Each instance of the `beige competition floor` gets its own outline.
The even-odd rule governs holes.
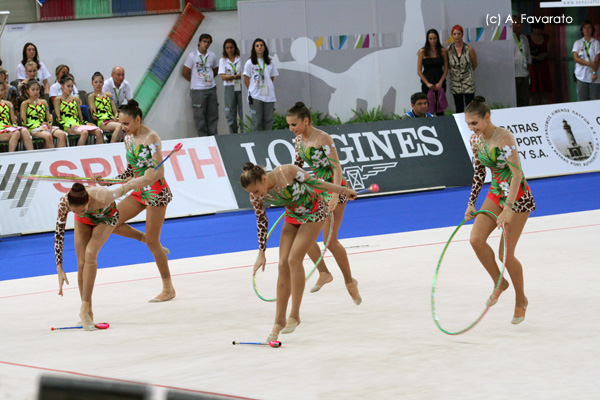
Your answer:
[[[141,382],[152,386],[153,399],[162,400],[170,388],[258,399],[598,399],[597,379],[600,373],[600,295],[598,291],[598,272],[600,264],[600,210],[529,219],[516,253],[523,264],[529,305],[526,320],[519,326],[510,325],[514,303],[512,286],[474,329],[457,337],[441,333],[432,320],[430,301],[432,278],[444,244],[454,227],[344,240],[364,302],[358,307],[351,302],[333,258],[326,258],[336,279],[316,294],[307,292],[317,277],[310,278],[302,305],[302,323],[293,334],[279,336],[284,345],[278,349],[260,346],[232,346],[232,341],[263,341],[271,329],[275,305],[258,300],[251,287],[251,268],[256,251],[175,260],[170,263],[178,298],[163,304],[147,303],[159,290],[160,281],[154,264],[131,265],[99,270],[94,296],[95,321],[111,323],[109,330],[89,332],[79,330],[49,331],[52,326],[73,326],[77,321],[79,301],[75,274],[70,274],[71,287],[59,298],[55,275],[0,282],[0,399],[36,399],[38,379],[44,374]],[[493,284],[477,263],[467,241],[470,225],[460,229],[441,267],[436,300],[440,320],[446,329],[459,329],[468,325],[482,311]],[[266,296],[274,294],[276,248],[268,252],[267,272],[260,274],[258,283]]]

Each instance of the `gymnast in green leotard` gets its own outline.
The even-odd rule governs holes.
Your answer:
[[[89,123],[85,123],[83,119],[80,106],[81,100],[77,97],[72,96],[74,82],[72,76],[63,76],[61,82],[62,94],[54,99],[54,107],[57,121],[63,126],[64,130],[70,134],[79,135],[78,146],[85,145],[89,132],[96,136],[96,144],[103,144],[103,137],[102,130],[98,128],[92,129],[96,125]]]
[[[111,143],[113,143],[121,141],[122,131],[121,125],[118,121],[117,110],[114,100],[111,93],[103,92],[102,90],[104,83],[103,75],[99,72],[95,72],[92,77],[92,84],[94,88],[94,92],[88,95],[88,102],[91,114],[97,122],[97,126],[104,131],[112,132]]]

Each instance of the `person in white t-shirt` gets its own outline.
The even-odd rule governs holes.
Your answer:
[[[190,87],[195,127],[196,127],[198,136],[212,136],[217,134],[218,116],[218,106],[215,77],[218,71],[218,62],[214,53],[208,50],[212,42],[212,35],[204,33],[199,36],[198,49],[191,52],[186,59],[182,71],[182,75],[186,80],[190,81]]]
[[[218,72],[223,80],[224,90],[224,99],[225,105],[224,109],[229,128],[231,133],[238,133],[238,119],[243,120],[242,100],[241,73],[240,52],[234,39],[229,38],[224,41],[222,57],[219,62],[219,68]]]
[[[258,38],[254,40],[251,52],[251,58],[246,62],[243,73],[244,77],[244,83],[248,90],[248,100],[250,105],[254,131],[266,131],[271,130],[273,125],[275,104],[276,100],[273,81],[275,77],[279,75],[276,67],[269,55],[268,49],[264,40]]]
[[[111,74],[111,78],[107,79],[102,87],[102,91],[105,92],[111,93],[118,109],[119,108],[133,98],[132,88],[130,84],[125,78],[125,72],[123,68],[119,66],[115,66],[112,70]]]
[[[600,62],[600,42],[592,37],[596,31],[591,21],[587,20],[581,24],[580,31],[583,37],[575,42],[572,51],[575,63],[575,75],[578,101],[593,100],[597,100],[600,95],[600,81],[598,78],[598,69]]]
[[[58,97],[62,95],[62,89],[60,83],[62,77],[70,74],[70,69],[67,65],[61,64],[55,69],[56,82],[50,86],[49,96],[50,98],[50,104],[54,105],[53,104],[55,97]],[[73,91],[72,95],[79,98],[79,92],[75,85],[73,87]]]
[[[17,65],[16,72],[16,79],[21,80],[25,79],[27,77],[25,69],[25,64],[29,61],[35,61],[39,68],[37,76],[37,81],[42,82],[45,92],[48,93],[50,87],[48,81],[48,79],[51,75],[43,63],[39,60],[39,56],[37,48],[33,43],[28,42],[24,45],[22,54],[22,58],[21,62]]]

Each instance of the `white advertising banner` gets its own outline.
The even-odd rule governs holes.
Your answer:
[[[4,153],[0,155],[0,236],[54,230],[56,222],[58,201],[68,191],[73,182],[62,182],[19,179],[19,175],[26,174],[88,177],[94,175],[113,177],[126,169],[125,149],[123,143],[118,143],[26,152]],[[167,156],[177,143],[183,143],[183,147],[179,152],[175,153],[164,163],[166,179],[173,193],[173,199],[167,208],[166,217],[173,217],[213,213],[218,211],[231,210],[238,208],[216,141],[213,136],[198,138],[163,141],[163,158]],[[73,216],[70,215],[66,227],[73,227]],[[145,220],[144,212],[131,221]]]
[[[491,120],[494,125],[504,127],[512,132],[516,140],[522,166],[525,176],[529,178],[562,175],[595,171],[600,171],[600,158],[598,154],[600,150],[600,100],[528,107],[491,110]],[[455,118],[468,151],[472,157],[469,140],[472,133],[466,125],[464,114],[454,114]]]

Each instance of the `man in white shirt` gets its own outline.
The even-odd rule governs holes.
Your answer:
[[[131,86],[128,81],[124,79],[125,75],[124,68],[117,66],[112,69],[111,78],[107,79],[104,84],[102,88],[103,92],[107,92],[112,94],[115,101],[115,103],[118,108],[125,104],[133,98],[133,94]]]
[[[214,53],[208,50],[212,42],[212,38],[210,34],[202,33],[199,38],[198,49],[191,52],[186,59],[182,71],[182,75],[186,80],[190,81],[190,85],[194,120],[198,136],[217,135],[218,115],[218,108],[215,77],[218,70],[218,61]]]
[[[583,37],[574,43],[572,51],[575,63],[575,75],[578,101],[597,100],[600,95],[600,81],[598,78],[598,70],[600,62],[600,42],[593,38],[596,29],[590,20],[585,20],[580,27],[580,32]]]
[[[528,106],[529,104],[530,91],[529,86],[529,72],[528,67],[532,62],[531,54],[528,40],[526,36],[521,33],[522,25],[520,17],[514,14],[512,27],[513,31],[513,40],[514,38],[513,48],[515,75],[516,92],[517,102],[517,107]]]

